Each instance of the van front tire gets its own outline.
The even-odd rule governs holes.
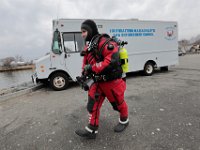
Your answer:
[[[69,80],[67,75],[66,74],[61,72],[56,72],[58,73],[54,73],[50,78],[50,84],[52,88],[53,89],[57,91],[59,91],[63,90],[67,88],[69,84]]]

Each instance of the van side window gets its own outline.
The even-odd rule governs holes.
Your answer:
[[[78,52],[82,51],[84,42],[83,38],[81,37],[81,33],[63,33],[63,38],[64,48],[67,53],[71,53]]]
[[[62,53],[61,42],[60,33],[57,29],[54,33],[53,38],[52,47],[52,51],[56,54],[61,54]]]

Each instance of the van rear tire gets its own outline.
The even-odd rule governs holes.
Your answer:
[[[69,81],[68,77],[65,73],[59,72],[55,73],[50,77],[50,84],[52,88],[53,89],[57,91],[65,90],[68,86],[69,85]]]
[[[149,76],[151,76],[154,72],[154,67],[153,63],[149,62],[147,62],[144,67],[144,71],[143,69],[144,75]]]

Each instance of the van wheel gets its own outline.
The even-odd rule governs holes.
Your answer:
[[[154,65],[150,62],[149,62],[145,64],[144,69],[145,70],[143,70],[145,75],[147,76],[151,76],[154,72]]]
[[[165,67],[160,67],[160,70],[163,71],[168,71],[168,66],[163,66]]]
[[[66,74],[61,72],[56,72],[58,73],[53,74],[50,79],[50,84],[53,89],[57,91],[59,91],[63,90],[67,88],[69,84],[69,80],[67,75]]]

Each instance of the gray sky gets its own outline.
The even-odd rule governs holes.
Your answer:
[[[75,18],[116,19],[124,19],[137,18],[140,20],[152,20],[173,21],[177,21],[179,26],[179,40],[184,39],[189,39],[200,34],[200,29],[199,25],[200,21],[200,0],[0,0],[0,27],[1,31],[0,38],[0,58],[11,56],[16,57],[14,56],[20,55],[26,60],[36,59],[46,54],[51,49],[52,27],[52,20],[57,18]]]

